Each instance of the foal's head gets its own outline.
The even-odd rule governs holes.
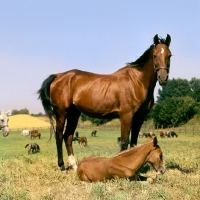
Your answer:
[[[160,148],[157,143],[157,139],[158,138],[154,137],[153,142],[153,150],[151,150],[150,154],[148,156],[146,161],[150,163],[154,168],[157,172],[157,174],[164,174],[165,170],[165,168],[163,162],[163,157],[161,148]]]
[[[155,35],[154,38],[154,46],[155,46],[153,50],[153,59],[155,72],[157,72],[157,78],[161,86],[166,85],[168,77],[169,69],[170,65],[170,61],[171,53],[169,49],[169,44],[170,46],[171,39],[170,35],[167,34],[167,35],[166,39],[159,38],[158,35]]]

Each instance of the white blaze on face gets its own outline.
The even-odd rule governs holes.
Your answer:
[[[161,49],[161,54],[165,53],[164,52],[164,49],[162,47]]]
[[[76,162],[74,156],[72,154],[68,157],[69,159],[69,165],[73,167],[74,170],[78,169],[77,168]]]

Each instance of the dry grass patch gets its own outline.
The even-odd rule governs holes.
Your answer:
[[[50,126],[49,122],[43,118],[35,117],[28,115],[23,114],[19,115],[14,115],[9,117],[9,128],[12,129],[21,129],[19,128],[23,129],[25,128],[28,129],[32,129],[34,127],[46,127]]]

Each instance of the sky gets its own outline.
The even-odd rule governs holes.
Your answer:
[[[168,33],[171,37],[170,49],[172,53],[170,72],[169,79],[176,78],[191,80],[192,77],[200,78],[200,21],[200,0],[194,0],[187,1],[177,0],[160,1],[156,0],[147,1],[141,0],[60,0],[55,1],[51,0],[0,0],[0,89],[1,93],[0,97],[0,110],[28,109],[30,113],[36,114],[40,112],[44,113],[40,100],[38,98],[37,92],[43,82],[50,74],[62,72],[72,69],[78,69],[103,74],[110,74],[122,67],[128,62],[132,62],[142,55],[147,48],[153,44],[153,37],[157,34],[164,39]],[[154,96],[157,97],[159,87],[157,83]]]

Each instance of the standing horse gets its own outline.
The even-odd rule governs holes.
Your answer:
[[[32,132],[34,133],[31,133],[30,137],[32,138],[30,139],[35,139],[37,136],[40,140],[41,136],[41,133],[36,132]]]
[[[132,180],[136,180],[138,174],[143,165],[150,163],[157,172],[159,174],[163,174],[165,171],[165,169],[162,158],[162,152],[160,148],[157,143],[157,139],[155,136],[152,141],[134,148],[127,150],[123,151],[117,155],[111,158],[97,157],[92,156],[84,159],[79,165],[77,171],[78,176],[80,180],[89,182],[96,181],[104,181],[109,179],[113,179],[117,177],[124,178],[129,178]]]
[[[93,130],[91,134],[92,137],[96,137],[97,130]]]
[[[63,158],[62,145],[64,139],[65,144],[69,158],[69,165],[71,165],[75,170],[77,167],[73,152],[72,141],[73,135],[77,125],[79,118],[82,112],[91,117],[104,119],[109,118],[119,118],[121,123],[121,150],[127,150],[130,131],[131,129],[131,141],[130,146],[132,147],[137,144],[138,135],[142,124],[146,116],[149,112],[154,103],[154,90],[157,80],[161,86],[166,85],[168,79],[168,75],[170,64],[171,53],[169,47],[172,38],[167,34],[166,40],[155,35],[153,40],[154,42],[135,62],[129,63],[124,67],[111,74],[106,75],[100,74],[96,74],[79,70],[72,70],[65,72],[51,75],[43,82],[41,87],[38,91],[39,97],[46,113],[49,117],[51,123],[53,126],[53,118],[55,118],[56,124],[56,132],[55,130],[58,159],[58,165],[61,170],[65,170]],[[67,126],[63,135],[64,125],[67,120]]]
[[[25,147],[25,148],[28,147],[28,154],[30,154],[31,153],[31,149],[33,154],[34,153],[41,151],[40,150],[40,148],[38,144],[34,143],[30,143],[29,145],[28,143]]]
[[[8,122],[9,120],[8,113],[9,115],[10,111],[4,112],[5,111],[0,111],[0,129],[2,132],[4,137],[8,136],[9,134]]]
[[[24,136],[29,136],[31,132],[29,131],[31,130],[24,129],[23,131],[22,129],[21,135]]]
[[[79,146],[83,147],[87,146],[87,138],[84,136],[80,137],[78,139]]]

